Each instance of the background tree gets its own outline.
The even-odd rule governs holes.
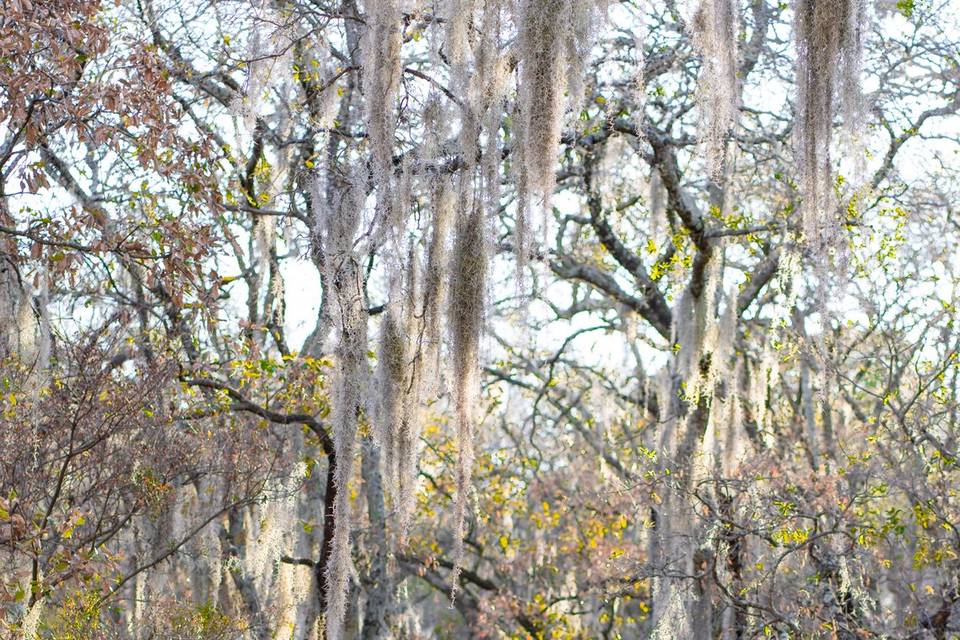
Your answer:
[[[958,26],[952,3],[764,2],[655,3],[512,0],[49,3],[19,1],[0,11],[0,172],[0,355],[3,359],[0,537],[8,567],[0,584],[5,631],[27,637],[599,637],[947,637],[956,630],[958,536],[956,490],[958,360],[955,192]]]

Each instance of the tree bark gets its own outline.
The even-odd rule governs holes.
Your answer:
[[[395,608],[393,600],[393,582],[388,563],[389,550],[386,535],[386,515],[381,470],[379,446],[368,436],[363,443],[361,469],[365,489],[369,523],[369,534],[366,538],[369,548],[369,569],[363,580],[367,597],[361,636],[363,640],[380,640],[390,637],[390,628]]]

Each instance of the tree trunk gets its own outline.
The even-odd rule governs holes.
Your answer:
[[[365,489],[369,522],[369,534],[366,539],[369,546],[370,562],[367,574],[363,580],[367,596],[361,637],[365,640],[381,640],[390,637],[391,622],[395,609],[393,583],[388,564],[389,551],[386,536],[386,517],[379,448],[370,437],[366,437],[362,450],[361,471]]]

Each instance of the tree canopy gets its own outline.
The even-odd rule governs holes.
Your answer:
[[[945,640],[960,634],[960,326],[960,222],[953,211],[960,188],[960,5],[952,0],[278,0],[6,0],[0,20],[0,634],[29,640],[445,638],[880,638]]]

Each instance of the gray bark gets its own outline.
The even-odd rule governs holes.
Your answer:
[[[363,580],[367,597],[361,636],[364,640],[380,640],[391,637],[391,621],[395,613],[393,581],[388,562],[389,551],[386,535],[387,521],[382,480],[379,448],[369,436],[364,442],[362,449],[361,471],[365,488],[370,530],[366,538],[369,548],[369,568]]]

